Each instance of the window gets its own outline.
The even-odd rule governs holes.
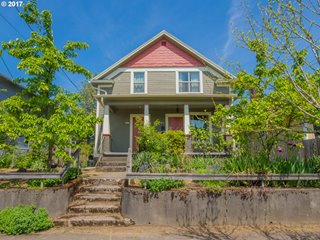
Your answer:
[[[133,72],[132,87],[132,93],[145,93],[146,91],[145,73],[146,72]]]
[[[200,73],[198,72],[179,72],[178,78],[179,84],[179,91],[180,93],[187,92],[200,92]]]
[[[207,129],[207,125],[209,118],[209,116],[207,115],[191,115],[190,118],[190,125],[193,127],[198,128]]]

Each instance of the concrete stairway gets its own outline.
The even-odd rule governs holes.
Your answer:
[[[96,166],[96,170],[98,171],[113,172],[124,172],[126,171],[127,157],[127,153],[104,153],[102,157],[98,162]]]
[[[56,226],[126,226],[134,224],[132,220],[122,217],[120,213],[120,209],[121,191],[123,183],[123,180],[111,179],[103,177],[91,177],[89,178],[83,179],[82,183],[79,187],[77,193],[74,195],[73,200],[69,206],[67,214],[57,218],[55,221]]]

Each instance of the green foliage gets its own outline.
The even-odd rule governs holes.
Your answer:
[[[32,180],[28,180],[27,183],[28,187],[34,188],[38,188],[42,186],[40,185],[43,184],[43,187],[52,187],[56,186],[61,185],[62,182],[61,179],[34,179]]]
[[[70,167],[67,171],[64,176],[64,181],[65,183],[74,179],[78,178],[79,175],[80,177],[81,173],[81,169],[76,168],[74,167]]]
[[[21,205],[13,208],[7,208],[0,211],[0,232],[12,235],[24,234],[28,234],[34,232],[50,229],[54,225],[52,221],[49,217],[47,211],[43,208],[36,209],[34,206],[25,206]]]
[[[62,184],[62,180],[60,179],[35,179],[27,181],[27,185],[30,187],[34,188],[38,188],[42,186],[40,185],[43,184],[43,187],[53,187],[58,186]],[[70,167],[65,174],[63,179],[64,183],[66,183],[74,179],[79,178],[77,177],[81,175],[81,170],[76,168]]]
[[[198,156],[199,157],[190,158],[185,161],[183,168],[188,171],[191,171],[204,170],[208,168],[208,166],[215,167],[215,169],[218,165],[218,161],[217,160],[213,158],[209,158]]]
[[[67,93],[53,83],[56,76],[59,72],[64,71],[82,75],[88,78],[91,76],[90,72],[86,69],[72,60],[77,56],[76,51],[88,48],[86,43],[68,41],[61,50],[55,46],[52,28],[52,22],[51,13],[46,10],[39,12],[35,0],[24,4],[24,11],[19,14],[27,24],[35,27],[38,31],[33,31],[29,39],[17,39],[2,43],[3,50],[8,52],[8,54],[19,60],[17,68],[25,72],[26,78],[17,79],[17,82],[23,84],[27,87],[22,91],[21,95],[15,96],[0,102],[0,134],[4,134],[11,139],[15,139],[19,136],[23,135],[34,150],[42,151],[43,149],[47,149],[47,168],[54,156],[67,160],[71,160],[69,155],[65,151],[66,148],[79,148],[78,143],[94,134],[94,125],[99,121],[92,112],[88,114],[85,109],[79,107],[81,98],[79,95]],[[29,165],[27,159],[22,159],[19,164],[23,166]],[[36,168],[42,168],[37,164]]]
[[[93,145],[86,142],[82,142],[84,143],[81,143],[79,147],[80,147],[80,161],[81,167],[86,167],[88,166],[88,162],[89,156],[93,154]]]
[[[179,130],[170,130],[163,133],[156,131],[161,121],[157,120],[152,124],[148,124],[145,127],[141,118],[137,120],[136,126],[139,131],[139,135],[137,138],[137,145],[140,152],[153,152],[170,155],[175,154],[180,154],[184,152],[185,138],[184,133]]]
[[[81,99],[79,103],[80,108],[84,109],[87,114],[95,114],[96,110],[96,101],[94,97],[93,97],[96,93],[95,89],[92,86],[89,82],[85,81],[84,82],[79,92]]]
[[[209,154],[212,152],[222,152],[224,151],[229,152],[231,142],[226,141],[224,137],[225,132],[223,131],[224,127],[224,119],[225,115],[222,115],[223,111],[227,109],[221,107],[221,105],[217,105],[215,111],[212,116],[208,119],[202,119],[205,123],[205,128],[190,127],[190,131],[192,138],[192,145],[194,149],[198,152],[202,152],[205,154]]]
[[[184,186],[184,182],[180,180],[162,179],[156,179],[154,180],[141,180],[141,186],[142,186],[148,189],[153,192],[159,192],[176,188],[181,188]]]

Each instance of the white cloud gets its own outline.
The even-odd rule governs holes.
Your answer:
[[[233,29],[243,23],[244,16],[243,14],[242,1],[240,0],[232,0],[230,6],[228,13],[228,18],[229,16],[228,23],[229,23],[228,27],[227,40],[223,48],[222,60],[226,60],[228,56],[230,56],[232,53],[234,49],[236,44],[233,33]]]

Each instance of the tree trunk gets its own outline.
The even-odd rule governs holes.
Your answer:
[[[51,165],[53,156],[53,144],[50,143],[48,147],[48,163],[47,161],[48,167],[47,165],[49,171],[51,169]]]

